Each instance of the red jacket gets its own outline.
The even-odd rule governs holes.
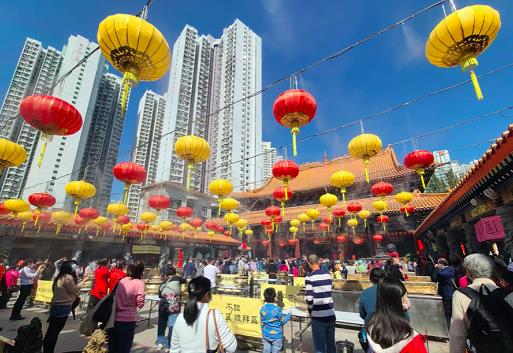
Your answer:
[[[109,273],[109,269],[105,266],[100,266],[95,270],[94,277],[94,284],[90,294],[94,296],[99,299],[101,299],[107,295],[108,289]]]
[[[371,348],[374,353],[428,353],[425,344],[425,338],[421,335],[416,332],[414,332],[413,336],[398,342],[391,347],[384,349],[379,345],[373,342],[369,335],[368,337],[369,343]]]
[[[118,281],[123,278],[126,277],[126,273],[119,269],[115,268],[111,270],[109,276],[109,293],[113,290]]]

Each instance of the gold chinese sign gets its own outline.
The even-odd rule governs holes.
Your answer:
[[[240,297],[225,295],[213,295],[208,307],[219,310],[224,317],[230,329],[235,335],[239,335],[252,337],[261,338],[260,315],[260,309],[263,304],[263,301],[259,299]]]

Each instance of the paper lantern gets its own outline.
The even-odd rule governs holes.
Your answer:
[[[148,224],[154,222],[156,219],[156,214],[152,212],[147,211],[141,213],[140,218],[144,223]]]
[[[377,222],[382,224],[383,226],[383,231],[386,232],[386,226],[389,221],[389,217],[386,215],[381,215],[376,218],[376,220]]]
[[[224,211],[229,212],[236,210],[240,204],[236,199],[228,197],[226,197],[220,202],[220,206]]]
[[[166,220],[162,221],[161,221],[159,225],[162,230],[164,231],[168,231],[172,230],[174,226],[173,222]]]
[[[405,206],[413,200],[413,194],[409,192],[401,192],[395,195],[395,200],[400,204],[404,206]],[[410,215],[408,213],[408,212],[405,212],[406,216]]]
[[[170,207],[170,200],[167,196],[163,195],[152,195],[148,200],[148,204],[149,206],[157,211],[157,213],[164,209],[166,209]]]
[[[63,226],[72,220],[73,216],[74,215],[70,213],[65,211],[55,211],[51,213],[51,218],[57,225],[55,234],[59,234]]]
[[[367,225],[367,219],[371,216],[371,212],[367,210],[362,210],[358,212],[358,217],[364,221],[364,226],[366,229]]]
[[[345,189],[349,186],[353,184],[355,180],[355,176],[350,172],[348,171],[342,170],[332,174],[331,179],[331,184],[336,187],[340,188],[343,200],[343,204],[344,206],[346,202],[345,195],[347,190]]]
[[[253,236],[253,230],[249,229],[246,229],[244,233],[247,237],[249,237]]]
[[[207,234],[209,238],[209,242],[211,242],[215,235],[215,231],[208,231]]]
[[[21,199],[9,199],[4,202],[5,208],[11,212],[13,217],[16,217],[18,213],[25,212],[29,210],[30,209],[30,205],[25,200]]]
[[[126,215],[128,212],[128,207],[125,205],[121,203],[112,203],[108,205],[106,210],[108,214],[109,214],[116,217]]]
[[[483,97],[474,69],[478,66],[477,56],[483,52],[495,39],[501,27],[500,13],[488,5],[473,5],[455,11],[444,18],[432,31],[426,44],[425,53],[428,60],[431,64],[440,67],[454,67],[459,65],[463,71],[469,71],[477,99],[482,101]]]
[[[386,182],[382,182],[382,181],[375,184],[371,186],[371,191],[374,197],[381,197],[382,201],[386,201],[386,196],[387,196],[392,193],[394,189],[392,184]]]
[[[286,128],[290,128],[293,138],[293,155],[297,156],[297,150],[296,135],[300,132],[299,128],[309,123],[315,116],[317,105],[313,96],[305,90],[299,89],[290,89],[283,92],[275,99],[273,106],[273,114],[277,122]]]
[[[287,193],[289,181],[293,180],[298,176],[299,172],[299,166],[294,162],[290,160],[282,160],[275,163],[272,167],[272,173],[274,177],[282,182],[282,186],[284,190],[285,201],[288,201],[289,197]]]
[[[332,214],[338,221],[338,225],[340,228],[341,224],[341,220],[345,215],[345,210],[341,208],[333,208],[332,210]]]
[[[41,193],[34,193],[29,195],[28,199],[29,203],[35,207],[36,207],[36,212],[35,210],[36,218],[34,224],[36,226],[37,226],[38,220],[38,216],[43,210],[51,207],[55,205],[56,201],[55,197],[52,195],[48,193],[44,192],[39,192]]]
[[[355,228],[358,224],[358,220],[355,218],[351,218],[347,221],[347,225],[352,229],[353,234],[355,234]]]
[[[201,228],[203,224],[203,221],[199,218],[194,218],[190,220],[189,223],[196,231],[199,231]]]
[[[299,227],[301,223],[300,220],[296,219],[292,219],[289,223],[290,223],[290,226],[297,227]]]
[[[329,224],[324,223],[320,223],[319,226],[319,230],[322,231],[324,236],[325,236],[327,231],[329,231]]]
[[[230,231],[225,231],[224,230],[223,235],[228,238],[229,237],[231,237],[231,235]]]
[[[270,219],[265,219],[267,218],[260,220],[260,224],[265,228],[266,228],[270,227],[272,223]]]
[[[231,182],[229,180],[225,179],[216,179],[210,182],[208,187],[210,192],[218,197],[218,218],[220,215],[221,207],[221,203],[226,196],[230,195],[233,191],[233,186]]]
[[[132,229],[134,225],[131,223],[125,223],[127,224],[122,224],[121,227],[121,232],[126,234],[127,233],[132,230]]]
[[[287,240],[289,246],[295,246],[297,244],[298,240],[294,238],[290,239],[288,239],[288,242]]]
[[[127,216],[125,215],[121,215],[117,217],[116,218],[115,222],[120,225],[122,225],[130,223],[130,218]]]
[[[183,206],[182,206],[177,208],[176,213],[177,217],[181,218],[185,220],[190,217],[191,217],[193,213],[193,209],[191,207]]]
[[[373,240],[376,242],[381,242],[383,240],[383,236],[380,234],[378,233],[373,236]]]
[[[8,215],[12,212],[10,210],[5,207],[5,203],[1,202],[3,203],[0,203],[0,216]]]
[[[190,189],[190,185],[191,175],[196,164],[204,162],[210,157],[210,146],[206,140],[200,137],[191,135],[180,137],[176,142],[174,146],[175,153],[183,160],[187,163],[187,170],[188,168],[187,177],[186,190],[189,191]]]
[[[89,183],[84,180],[80,180],[78,181],[71,181],[66,184],[65,188],[65,192],[70,196],[74,198],[74,215],[77,215],[78,211],[78,207],[82,201],[82,200],[91,198],[96,195],[96,188],[93,184]]]
[[[348,152],[352,157],[362,159],[364,163],[365,179],[368,184],[369,180],[368,166],[370,163],[370,158],[378,154],[381,150],[382,146],[382,142],[380,138],[376,135],[363,133],[355,137],[349,142],[348,147]]]
[[[434,161],[434,156],[432,152],[425,150],[415,150],[407,155],[404,159],[404,165],[408,168],[416,171],[419,176],[420,176],[423,188],[424,190],[426,186],[424,178],[425,173],[425,169],[432,165]]]
[[[218,228],[218,226],[216,222],[212,220],[206,220],[204,224],[204,225],[206,229],[216,231]]]
[[[352,203],[348,203],[346,207],[348,211],[348,212],[352,213],[354,218],[356,217],[356,214],[362,210],[362,206],[360,203],[356,202],[350,202]]]
[[[24,148],[20,145],[6,139],[0,138],[0,175],[4,168],[16,167],[20,165],[26,161],[27,157],[27,153]]]
[[[21,232],[23,232],[27,222],[32,220],[33,216],[33,213],[30,211],[27,211],[23,212],[19,212],[16,216],[17,219],[21,221],[22,221],[22,225]]]
[[[156,225],[151,225],[150,228],[152,231],[159,233],[161,230],[160,225],[154,224]]]
[[[90,221],[99,217],[100,215],[99,211],[97,209],[93,208],[84,208],[79,211],[78,215],[82,218],[88,221]]]
[[[285,239],[281,239],[278,244],[280,246],[278,247],[283,247],[287,246],[288,243],[287,242]]]
[[[364,242],[364,238],[359,236],[357,237],[353,237],[352,241],[353,241],[354,244],[359,246],[363,244]]]
[[[265,247],[269,246],[270,242],[269,240],[265,239],[261,241],[262,245]]]
[[[126,206],[127,203],[128,193],[130,185],[135,184],[140,184],[146,181],[147,173],[144,167],[138,164],[130,162],[122,162],[115,165],[112,171],[115,178],[124,183],[124,191],[123,202]]]
[[[144,223],[140,223],[136,224],[136,227],[139,231],[146,232],[149,227],[149,225]]]
[[[225,215],[225,220],[229,227],[230,235],[232,234],[232,226],[236,224],[240,218],[238,214],[230,212],[226,214]]]
[[[383,200],[373,201],[373,208],[380,213],[381,213],[387,209],[387,202]]]
[[[319,200],[320,204],[326,207],[328,211],[328,214],[331,215],[331,208],[338,203],[338,199],[335,195],[328,193],[326,193],[322,195]]]
[[[296,235],[299,231],[299,228],[295,226],[291,226],[290,228],[289,226],[289,231],[293,236],[294,240],[296,236]]]
[[[106,17],[98,26],[97,39],[103,55],[116,69],[123,73],[121,100],[121,112],[124,117],[131,87],[137,85],[139,81],[152,81],[157,80],[164,76],[170,67],[170,53],[169,46],[165,38],[159,30],[142,18],[126,14],[117,14]]]
[[[293,197],[293,193],[289,186],[288,188],[281,186],[276,188],[273,192],[273,197],[275,200],[280,202],[282,210],[282,216],[286,215],[285,214],[285,202]]]
[[[63,100],[55,96],[41,95],[32,95],[24,98],[21,102],[19,107],[20,115],[27,124],[42,132],[43,143],[37,164],[40,168],[46,149],[47,145],[51,140],[53,135],[64,136],[73,135],[81,129],[83,123],[81,114],[74,106]]]
[[[338,237],[337,235],[336,241],[341,244],[343,244],[347,241],[347,237],[344,235],[339,235]]]
[[[406,217],[408,217],[413,214],[415,209],[414,206],[410,205],[406,205],[400,208],[400,212],[406,215]]]
[[[87,220],[83,218],[78,215],[77,215],[75,216],[74,216],[73,220],[76,226],[77,224],[78,228],[78,234],[82,233],[81,232],[82,226],[86,225],[87,221]]]
[[[310,218],[306,213],[302,213],[298,215],[298,220],[302,223],[303,227],[303,232],[305,232],[305,225],[309,220],[310,222]]]
[[[312,230],[316,229],[315,228],[315,220],[319,217],[320,213],[317,209],[313,208],[311,208],[306,211],[307,216],[308,216],[312,223]]]

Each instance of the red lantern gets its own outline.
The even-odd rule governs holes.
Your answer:
[[[400,208],[400,212],[406,215],[407,217],[412,214],[415,210],[415,208],[411,205],[407,205]]]
[[[320,223],[319,225],[319,229],[325,233],[327,231],[329,231],[329,225],[325,223]]]
[[[116,223],[122,225],[130,223],[130,218],[128,216],[124,215],[120,216],[119,215],[116,219]]]
[[[425,181],[424,179],[425,169],[432,165],[434,161],[434,156],[432,152],[425,150],[415,150],[407,155],[404,159],[404,165],[408,168],[416,171],[421,178],[422,185],[425,190]]]
[[[261,241],[262,245],[265,247],[267,247],[270,243],[270,241],[266,239],[265,239]]]
[[[389,221],[389,217],[386,215],[381,215],[376,218],[376,220],[377,222],[382,224],[383,226],[383,230],[386,231],[386,225]]]
[[[363,244],[364,242],[364,241],[363,237],[354,237],[352,240],[354,244],[359,246]]]
[[[332,221],[331,217],[327,216],[325,216],[322,218],[322,222],[327,224],[329,225]]]
[[[282,160],[275,163],[272,168],[272,173],[275,178],[282,181],[282,185],[284,190],[284,201],[289,201],[287,200],[293,196],[287,193],[288,189],[288,185],[289,181],[294,179],[298,176],[299,172],[299,166],[295,162],[288,160]]]
[[[148,206],[158,211],[169,208],[170,204],[170,199],[167,197],[163,195],[153,195],[155,196],[151,196],[148,200]]]
[[[349,202],[346,207],[348,211],[354,215],[361,211],[362,210],[362,206],[360,203],[356,202]]]
[[[194,218],[190,220],[189,223],[193,228],[200,228],[202,226],[203,222],[201,219],[197,218]]]
[[[77,214],[74,218],[74,223],[79,226],[85,225],[87,222],[86,220],[78,215]]]
[[[177,216],[184,219],[184,220],[192,216],[193,212],[193,209],[189,207],[185,206],[183,206],[178,208],[177,207],[176,214]]]
[[[19,108],[20,114],[26,123],[42,132],[44,141],[37,164],[40,168],[46,147],[51,135],[69,136],[74,134],[81,129],[83,122],[80,112],[72,105],[61,99],[53,96],[43,95],[32,95],[24,98],[21,102]]]
[[[97,209],[93,208],[89,207],[91,208],[84,208],[80,210],[78,214],[80,217],[89,221],[93,220],[99,217],[100,215],[99,211]]]
[[[147,231],[147,230],[149,227],[149,225],[145,223],[138,223],[137,222],[136,227],[139,231],[143,231],[143,232]]]
[[[127,200],[128,192],[130,185],[135,184],[140,184],[146,181],[147,172],[144,167],[138,164],[130,162],[122,162],[115,165],[113,169],[113,174],[117,179],[125,184],[124,191],[124,197],[123,202],[126,206]]]
[[[225,237],[230,237],[231,236],[230,231],[224,231],[224,233],[223,233]]]
[[[424,244],[421,239],[417,239],[416,242],[417,246],[417,250],[419,253],[423,252],[424,248]]]
[[[287,128],[290,128],[293,136],[293,155],[297,156],[296,136],[299,132],[299,128],[309,123],[315,116],[317,105],[314,97],[306,91],[301,89],[289,89],[278,96],[274,102],[273,107],[273,114],[278,123]]]
[[[347,241],[347,237],[345,235],[341,234],[342,235],[337,236],[336,240],[337,242],[342,244],[346,242]]]
[[[383,240],[383,236],[381,234],[377,233],[373,236],[373,240],[376,242],[381,242]]]
[[[224,233],[225,229],[222,225],[218,225],[217,228],[218,226],[217,231],[220,233]]]
[[[260,222],[263,227],[266,228],[270,227],[271,225],[271,220],[267,219],[262,219]]]
[[[0,203],[0,216],[7,215],[11,213],[11,211],[6,208],[4,203],[2,203],[4,202]]]
[[[394,189],[392,184],[385,182],[379,182],[373,185],[372,184],[371,191],[374,197],[381,197],[384,201],[386,197],[386,196],[392,193]]]
[[[275,217],[280,215],[281,211],[279,207],[273,206],[268,206],[265,210],[265,215],[273,219]]]
[[[29,195],[28,199],[29,203],[36,207],[38,210],[49,208],[55,205],[56,201],[56,198],[52,195],[48,193],[44,192],[40,192],[42,193],[34,193],[30,195]]]
[[[338,218],[338,226],[341,227],[341,220],[345,215],[345,210],[341,208],[333,208],[332,210],[332,214],[337,220]]]
[[[275,223],[281,223],[283,221],[283,217],[280,215],[276,216],[274,219]]]
[[[282,238],[279,242],[279,247],[283,247],[287,246],[287,241],[283,239]]]
[[[291,239],[293,238],[289,239],[288,240],[288,245],[291,246],[295,246],[298,240],[296,239]]]
[[[215,222],[211,220],[206,220],[204,224],[206,229],[214,231],[216,231],[218,230],[218,226]]]
[[[292,198],[293,197],[293,193],[291,189],[284,186],[280,187],[277,187],[273,192],[273,198],[278,201],[280,202],[282,210],[282,216],[284,216],[285,212],[285,202]]]

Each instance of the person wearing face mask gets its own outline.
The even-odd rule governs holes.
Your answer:
[[[11,313],[10,320],[24,320],[25,318],[21,316],[21,311],[24,305],[27,298],[31,294],[35,279],[37,279],[45,267],[45,263],[39,264],[37,267],[33,259],[28,259],[24,262],[24,266],[20,272],[20,288],[19,295],[14,305]]]

